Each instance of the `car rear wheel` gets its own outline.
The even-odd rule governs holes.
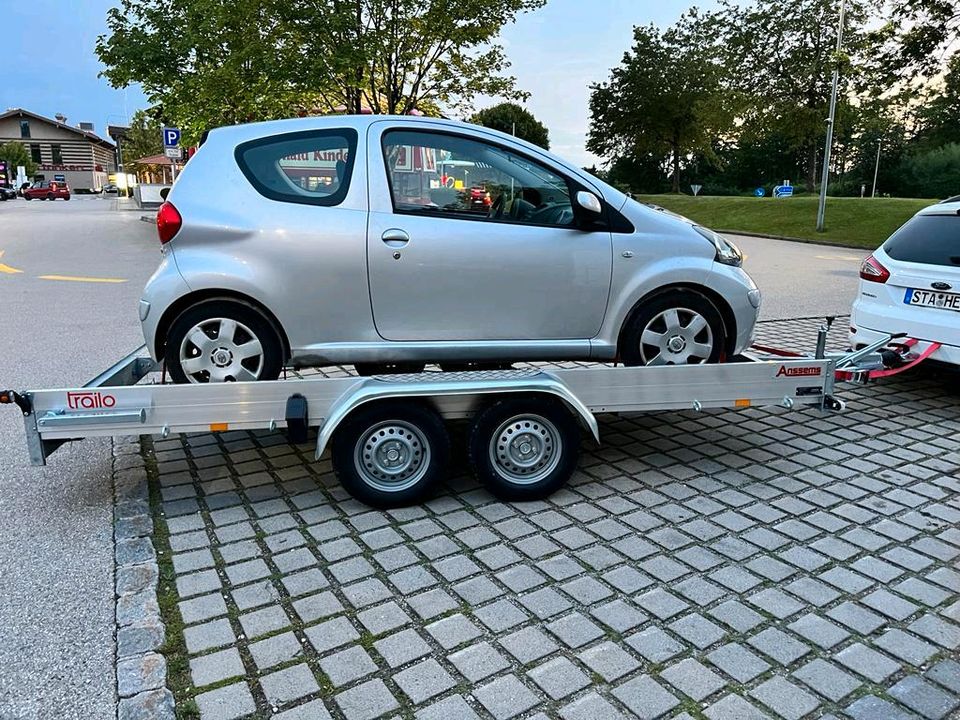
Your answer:
[[[621,337],[620,358],[626,366],[659,365],[682,365],[716,363],[722,358],[726,342],[725,327],[719,311],[708,299],[698,293],[684,290],[666,292],[645,303],[628,322]]]
[[[174,321],[167,336],[164,358],[174,383],[196,383],[273,380],[278,377],[283,367],[284,353],[278,330],[259,310],[243,303],[225,300],[212,300],[199,303],[187,309]]]

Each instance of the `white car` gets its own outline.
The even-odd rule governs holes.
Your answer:
[[[934,342],[943,344],[929,358],[960,366],[960,201],[951,200],[924,208],[899,229],[861,265],[859,293],[851,312],[850,343],[855,348],[866,346],[886,334],[903,333],[920,341],[914,350],[921,353]]]

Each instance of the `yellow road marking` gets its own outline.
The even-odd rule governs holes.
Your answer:
[[[104,283],[111,283],[115,284],[128,282],[126,279],[112,278],[83,277],[79,276],[47,275],[38,276],[38,279],[77,282]]]
[[[0,273],[12,274],[21,273],[24,271],[12,267],[2,263],[0,263]],[[0,250],[0,258],[2,258],[5,251]]]

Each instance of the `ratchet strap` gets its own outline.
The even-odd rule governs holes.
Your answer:
[[[928,358],[941,347],[941,343],[935,342],[931,342],[925,350],[908,362],[898,367],[872,370],[866,372],[866,377],[870,380],[893,376],[905,371],[919,364]],[[856,371],[842,370],[837,370],[835,376],[838,381],[847,381],[852,380],[857,373]],[[912,347],[919,342],[915,339],[910,338],[899,345],[905,349]]]

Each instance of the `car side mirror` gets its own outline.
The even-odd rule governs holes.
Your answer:
[[[591,220],[599,219],[602,212],[602,206],[598,197],[589,191],[581,190],[576,193],[576,201],[580,208],[589,214]]]

